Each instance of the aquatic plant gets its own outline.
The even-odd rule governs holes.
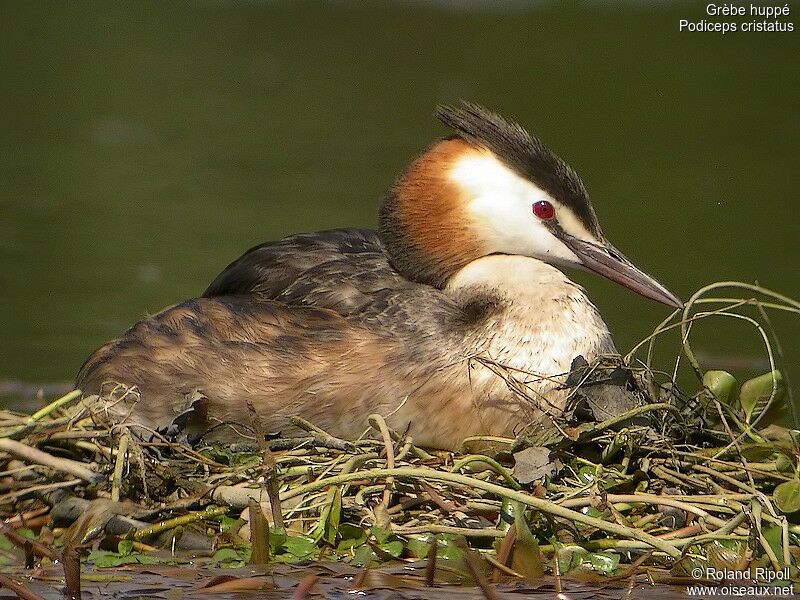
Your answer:
[[[800,555],[800,435],[797,412],[780,363],[784,359],[769,314],[772,310],[800,316],[800,302],[757,286],[725,281],[702,288],[624,357],[606,357],[591,365],[577,358],[566,382],[572,397],[565,417],[523,432],[517,438],[469,437],[457,453],[419,449],[410,434],[390,430],[381,415],[370,416],[371,429],[356,441],[338,439],[299,418],[292,423],[306,432],[304,438],[267,438],[255,428],[253,444],[191,446],[155,433],[149,442],[133,438],[123,424],[110,429],[94,424],[79,391],[70,392],[31,415],[0,411],[0,512],[6,518],[0,539],[0,563],[15,563],[19,553],[28,565],[62,560],[73,592],[80,588],[80,560],[96,569],[130,565],[187,564],[232,568],[267,564],[270,571],[303,561],[348,563],[336,574],[357,574],[353,587],[418,586],[458,583],[475,584],[490,598],[495,584],[518,580],[536,583],[546,574],[587,581],[634,582],[639,578],[668,583],[696,581],[700,572],[761,568],[797,579],[796,561]],[[711,319],[735,319],[753,327],[763,342],[769,372],[738,384],[730,372],[703,369],[692,346],[692,327]],[[669,371],[655,367],[655,350],[667,334],[678,332],[679,350]],[[620,394],[637,399],[625,413],[602,416],[593,408]],[[518,393],[526,394],[525,375],[493,365]],[[251,576],[230,577],[220,590],[260,589]],[[305,594],[320,581],[300,578],[296,588]],[[678,385],[681,367],[693,374],[695,381]],[[0,585],[24,585],[2,575]],[[717,295],[723,288],[737,292],[730,297]],[[206,590],[225,582],[209,580]]]

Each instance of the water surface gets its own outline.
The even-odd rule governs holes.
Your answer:
[[[148,313],[201,292],[219,270],[249,246],[295,232],[343,226],[373,227],[380,196],[407,160],[445,130],[431,117],[435,104],[467,97],[520,120],[569,161],[584,178],[609,239],[684,298],[709,281],[731,278],[754,282],[800,297],[796,214],[800,136],[798,34],[679,34],[677,19],[702,15],[694,5],[585,4],[567,9],[548,3],[514,2],[504,6],[472,2],[356,2],[310,3],[205,1],[197,3],[132,3],[98,6],[92,3],[18,3],[0,8],[0,124],[0,378],[37,382],[68,381],[93,349]],[[649,332],[668,310],[597,278],[580,275],[624,350]],[[738,323],[718,323],[698,329],[698,349],[708,355],[732,356],[746,367],[763,355],[757,334]],[[774,319],[793,365],[800,355],[798,320]]]

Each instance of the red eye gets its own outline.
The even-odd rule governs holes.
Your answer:
[[[537,202],[533,204],[533,213],[539,218],[543,220],[551,220],[555,215],[555,210],[552,204],[546,200],[542,200]]]

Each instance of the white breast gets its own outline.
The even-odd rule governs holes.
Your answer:
[[[533,419],[537,410],[555,414],[563,409],[566,393],[558,389],[564,382],[574,358],[581,354],[589,363],[600,355],[617,353],[607,327],[581,287],[571,281],[557,269],[539,260],[520,256],[492,255],[476,260],[465,267],[451,279],[445,291],[457,298],[488,291],[500,295],[502,308],[471,334],[468,344],[475,353],[471,375],[474,391],[480,396],[477,401],[494,402],[503,394],[502,402],[509,402],[509,382],[521,386],[516,394],[519,407],[533,409]]]

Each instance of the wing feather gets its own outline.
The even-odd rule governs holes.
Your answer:
[[[464,313],[461,308],[439,289],[405,279],[392,267],[383,243],[373,230],[338,229],[321,232],[296,235],[254,247],[228,266],[204,292],[203,297],[240,296],[255,296],[263,300],[274,300],[290,306],[301,306],[332,310],[349,320],[368,325],[378,325],[387,333],[398,327],[420,331],[426,335],[440,334]]]

